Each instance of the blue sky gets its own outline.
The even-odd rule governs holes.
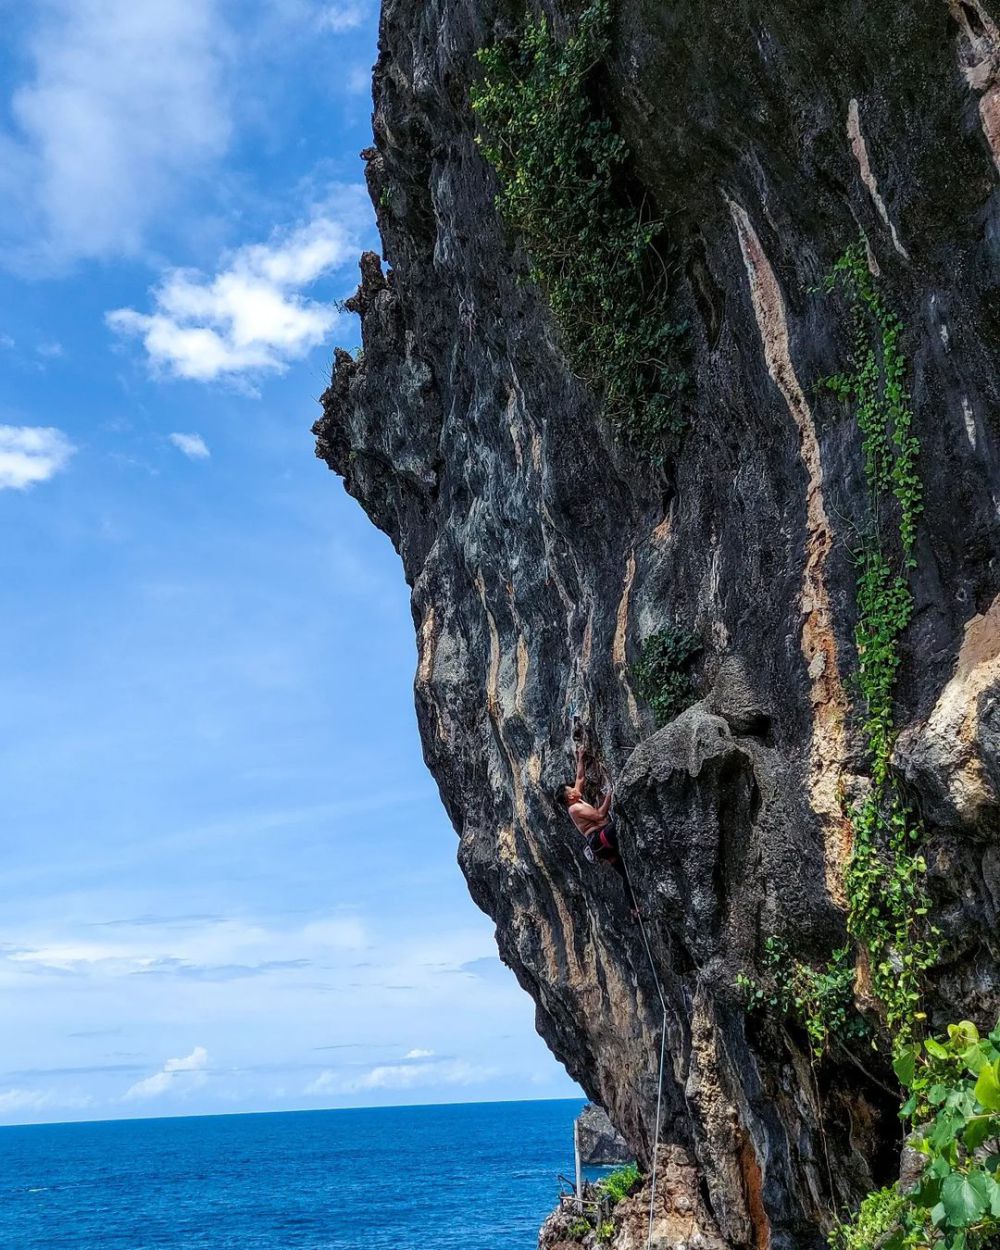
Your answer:
[[[335,343],[354,344],[357,326],[333,306],[354,288],[358,250],[375,239],[357,152],[370,141],[369,73],[377,38],[374,0],[141,0],[0,0],[7,35],[0,57],[0,516],[1,619],[0,785],[4,798],[0,925],[0,1123],[576,1094],[533,1030],[533,1006],[495,956],[491,923],[472,906],[454,861],[455,839],[421,759],[411,696],[414,647],[405,584],[391,548],[313,455],[309,432]]]

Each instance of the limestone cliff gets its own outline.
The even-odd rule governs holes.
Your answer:
[[[995,365],[1000,338],[1000,29],[980,0],[834,0],[821,7],[783,1],[620,0],[601,93],[632,153],[636,178],[671,226],[695,374],[688,430],[664,468],[634,457],[603,420],[599,398],[570,373],[546,304],[525,277],[525,255],[495,212],[496,179],[477,147],[469,96],[479,49],[513,20],[511,0],[383,0],[373,146],[365,155],[388,268],[368,254],[353,307],[362,317],[363,357],[340,352],[317,431],[319,452],[398,549],[410,587],[419,653],[415,690],[425,756],[459,836],[459,861],[476,902],[495,919],[500,953],[537,1004],[538,1031],[648,1165],[654,1140],[661,1005],[642,940],[617,877],[588,864],[552,788],[571,774],[573,717],[588,726],[594,765],[615,779],[626,856],[665,999],[667,1072],[658,1134],[664,1145],[657,1245],[816,1248],[835,1212],[897,1171],[899,1140],[891,1073],[878,1054],[834,1049],[814,1065],[796,1023],[749,1015],[735,978],[758,967],[765,936],[779,933],[800,958],[822,960],[845,938],[844,875],[853,837],[844,802],[867,772],[858,714],[856,538],[867,506],[860,430],[850,410],[816,382],[841,367],[847,331],[835,302],[815,288],[861,231],[881,288],[902,319],[925,499],[911,577],[915,608],[900,652],[894,773],[923,821],[928,886],[944,952],[927,979],[930,1025],[964,1016],[991,1026],[999,1013],[1000,801],[1000,473]],[[701,636],[700,701],[658,732],[630,674],[644,640],[674,620]],[[575,4],[544,0],[557,31],[571,22]]]

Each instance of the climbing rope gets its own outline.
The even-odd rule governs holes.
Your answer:
[[[667,1007],[660,980],[653,958],[644,922],[640,911],[628,868],[619,844],[619,851],[625,871],[625,875],[636,916],[638,920],[643,941],[662,1010],[661,1032],[654,1141],[652,1160],[650,1199],[646,1246],[646,1250],[650,1250],[651,1244],[658,1164],[658,1153],[660,1130],[663,1080],[665,1060],[665,1049],[667,1018]]]
[[[661,1117],[667,1019],[667,1005],[651,949],[642,915],[640,911],[626,860],[619,845],[618,852],[625,871],[625,877],[635,914],[638,921],[643,942],[662,1011],[660,1048],[657,1085],[656,1116],[652,1159],[650,1197],[647,1231],[646,1250],[651,1250],[651,1244],[658,1169],[658,1155]],[[606,781],[610,786],[611,778],[603,762],[599,760],[599,765]],[[571,709],[574,727],[574,740],[577,736],[577,721],[574,704]],[[587,739],[586,730],[580,725],[580,736],[585,743]]]

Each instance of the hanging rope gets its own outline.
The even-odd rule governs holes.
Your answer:
[[[660,1129],[667,1018],[667,1006],[642,917],[626,862],[619,846],[619,853],[621,857],[634,910],[639,923],[641,934],[662,1010],[660,1051],[657,1087],[656,1117],[652,1161],[650,1199],[646,1246],[646,1250],[650,1250],[651,1244],[658,1164],[658,1153]]]

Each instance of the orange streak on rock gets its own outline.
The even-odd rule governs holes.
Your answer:
[[[838,784],[848,753],[846,722],[848,703],[840,676],[838,653],[826,580],[826,566],[833,544],[833,534],[825,508],[820,450],[813,417],[792,362],[785,304],[779,283],[746,211],[739,204],[729,201],[749,281],[751,297],[768,370],[778,388],[799,431],[801,459],[807,474],[806,501],[807,544],[800,598],[802,617],[801,648],[810,678],[813,725],[810,752],[810,803],[823,822],[826,854],[826,882],[834,898],[843,901],[841,871],[847,861],[851,844],[850,827],[842,812]]]

